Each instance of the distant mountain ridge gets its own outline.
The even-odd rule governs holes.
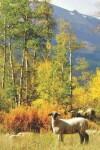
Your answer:
[[[86,43],[86,48],[85,50],[81,50],[76,52],[75,53],[73,57],[74,60],[77,57],[85,57],[89,63],[90,67],[89,69],[93,71],[95,71],[96,67],[100,67],[100,33],[96,33],[95,30],[96,26],[100,25],[100,20],[94,17],[89,16],[87,15],[81,14],[77,11],[76,10],[72,11],[67,10],[57,6],[53,5],[52,4],[54,11],[54,17],[56,21],[61,18],[70,23],[70,24],[72,28],[73,32],[79,41],[82,41]]]

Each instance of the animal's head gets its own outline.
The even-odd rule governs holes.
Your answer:
[[[48,116],[53,116],[51,117],[55,120],[59,118],[58,117],[61,115],[57,112],[53,112],[53,113],[48,114]]]

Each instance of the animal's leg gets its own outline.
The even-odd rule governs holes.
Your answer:
[[[85,138],[85,143],[87,144],[89,141],[89,135],[85,132],[84,136]]]
[[[58,140],[62,142],[63,140],[63,135],[61,134],[58,135]]]
[[[79,134],[80,136],[80,143],[83,144],[84,140],[84,134],[83,136],[80,132]]]

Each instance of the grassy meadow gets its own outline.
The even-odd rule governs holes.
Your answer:
[[[88,145],[85,144],[81,145],[79,143],[80,139],[78,134],[72,135],[65,135],[64,141],[63,143],[59,143],[57,139],[57,135],[56,135],[52,133],[47,133],[39,134],[33,133],[29,133],[24,136],[19,137],[16,139],[9,139],[9,136],[2,134],[0,134],[0,150],[99,150],[100,148],[100,134],[91,134],[90,137],[90,141]]]

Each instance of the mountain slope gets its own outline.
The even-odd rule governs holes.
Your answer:
[[[71,26],[74,34],[75,34],[78,40],[78,41],[82,41],[86,43],[86,49],[82,50],[77,50],[79,51],[75,52],[73,59],[75,59],[77,57],[85,57],[89,63],[90,66],[89,69],[95,71],[96,67],[100,67],[100,33],[96,33],[95,31],[96,25],[97,27],[100,23],[100,20],[93,17],[82,14],[81,14],[75,10],[73,11],[69,11],[67,10],[54,5],[53,4],[54,13],[54,17],[56,20],[57,21],[61,18],[70,23]]]

